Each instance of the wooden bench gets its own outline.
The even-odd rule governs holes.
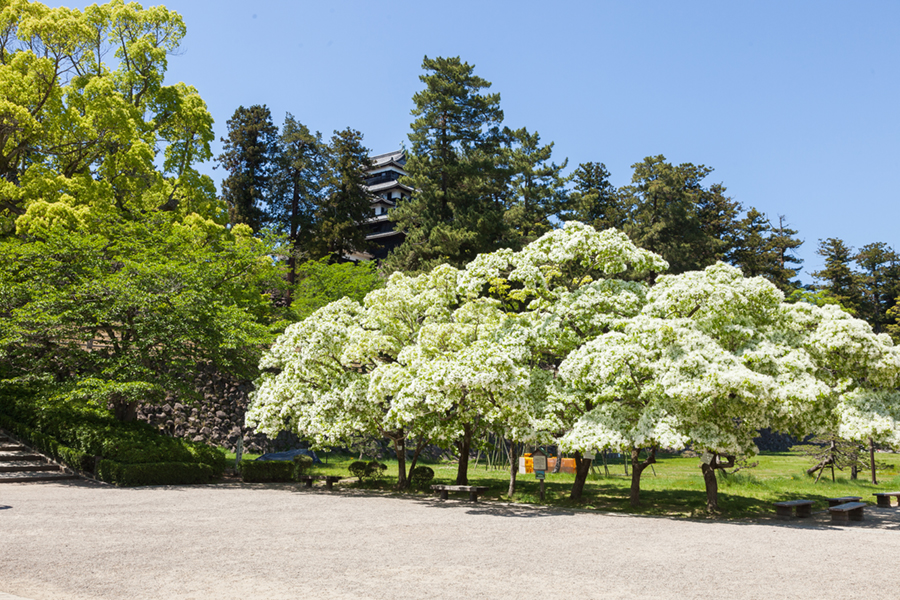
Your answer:
[[[876,497],[877,505],[878,507],[887,508],[891,507],[891,503],[890,498],[895,496],[898,500],[897,506],[900,507],[900,492],[882,492],[880,493],[873,493]]]
[[[857,502],[861,501],[862,497],[852,496],[844,496],[846,497],[832,498],[828,498],[827,501],[829,507],[832,507],[847,503],[853,502]]]
[[[432,485],[431,489],[435,491],[439,491],[441,500],[447,500],[449,492],[468,492],[470,501],[477,502],[478,494],[482,493],[488,489],[488,486],[476,486],[454,485]]]
[[[863,510],[867,503],[859,502],[850,502],[827,508],[831,514],[832,521],[847,521],[851,520],[858,521],[863,521]]]
[[[795,515],[797,518],[806,518],[811,516],[811,508],[814,501],[806,500],[793,500],[774,503],[776,510],[776,515],[780,517],[785,517],[789,518]]]
[[[333,489],[333,484],[343,478],[339,476],[313,475],[299,475],[298,480],[303,482],[306,488],[311,488],[314,481],[317,480],[324,480],[326,489],[331,490]]]

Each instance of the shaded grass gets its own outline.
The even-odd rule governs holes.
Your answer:
[[[740,518],[772,516],[774,502],[801,498],[815,501],[813,510],[825,510],[828,498],[843,496],[861,496],[865,502],[873,502],[873,492],[900,490],[900,454],[878,454],[877,459],[890,465],[888,470],[878,472],[879,486],[868,482],[868,473],[860,473],[858,480],[850,480],[849,474],[836,470],[836,481],[832,482],[828,471],[817,484],[804,472],[811,464],[807,456],[785,452],[781,453],[764,453],[754,458],[759,466],[719,478],[719,494],[720,518]],[[631,478],[625,475],[622,458],[611,461],[608,477],[601,465],[595,465],[584,488],[582,499],[575,501],[569,499],[575,475],[546,473],[544,506],[551,506],[633,514],[707,518],[705,488],[698,459],[662,454],[652,470],[647,467],[641,479],[641,506],[632,509],[629,502]],[[510,469],[485,469],[482,462],[476,470],[470,462],[469,484],[489,487],[480,500],[540,504],[539,483],[532,474],[518,475],[516,492],[512,498],[507,497]],[[348,467],[358,456],[327,453],[327,464],[315,465],[310,472],[323,475],[334,475],[350,478]],[[383,478],[363,482],[353,481],[342,484],[362,489],[395,491],[397,460],[382,460],[389,466]],[[455,484],[457,463],[419,461],[435,470],[434,484]],[[426,487],[402,492],[406,495],[432,495],[431,489]],[[248,459],[257,456],[245,454]],[[465,499],[464,493],[456,498]]]

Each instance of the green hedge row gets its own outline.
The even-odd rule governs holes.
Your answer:
[[[59,388],[42,382],[34,383],[6,380],[0,382],[0,425],[39,450],[76,469],[95,473],[99,479],[120,485],[158,485],[205,482],[221,477],[228,462],[223,452],[204,444],[165,436],[145,422],[120,422],[104,407],[100,407],[76,387]],[[103,470],[95,463],[95,456],[108,464]],[[131,468],[141,464],[147,468]]]
[[[242,480],[246,482],[258,483],[265,482],[290,482],[297,481],[300,475],[312,465],[312,458],[305,456],[299,456],[292,461],[262,461],[243,459],[240,463],[240,469]]]
[[[221,472],[217,473],[212,466],[206,464],[174,462],[154,463],[123,464],[109,460],[100,460],[97,466],[97,478],[106,482],[122,486],[171,485],[206,483],[214,481],[221,476]]]

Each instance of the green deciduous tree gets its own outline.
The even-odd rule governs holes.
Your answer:
[[[87,7],[83,12],[66,8],[52,8],[25,0],[14,0],[0,5],[0,222],[0,234],[13,232],[15,220],[37,202],[70,206],[75,218],[124,212],[133,214],[161,208],[182,215],[194,212],[220,220],[223,216],[211,179],[196,172],[195,163],[211,157],[212,119],[196,89],[182,83],[166,86],[163,81],[169,53],[177,49],[186,29],[179,15],[160,6],[146,9],[119,1]],[[114,67],[104,61],[111,49],[115,58]]]

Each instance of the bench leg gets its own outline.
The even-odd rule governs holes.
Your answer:
[[[811,517],[811,505],[801,505],[796,507],[796,516],[799,518],[806,518]]]
[[[891,505],[889,496],[876,496],[877,502],[877,506],[884,508],[889,508]],[[898,502],[900,502],[900,498],[898,498]]]
[[[333,481],[329,479],[326,479],[325,482],[325,486],[327,490],[332,490],[333,488]]]
[[[858,508],[853,510],[849,511],[849,519],[855,521],[863,521],[863,508]]]
[[[476,503],[477,501],[478,492],[476,491],[470,491],[469,494],[469,498],[471,502]]]
[[[441,490],[440,493],[440,499],[443,500],[447,500],[449,492],[446,490]]]
[[[791,507],[776,506],[776,516],[781,517],[790,518],[792,515],[792,511]]]
[[[849,521],[849,516],[847,512],[831,512],[832,521],[845,522]]]
[[[313,483],[313,482],[311,479],[303,481],[306,488],[311,488]]]

